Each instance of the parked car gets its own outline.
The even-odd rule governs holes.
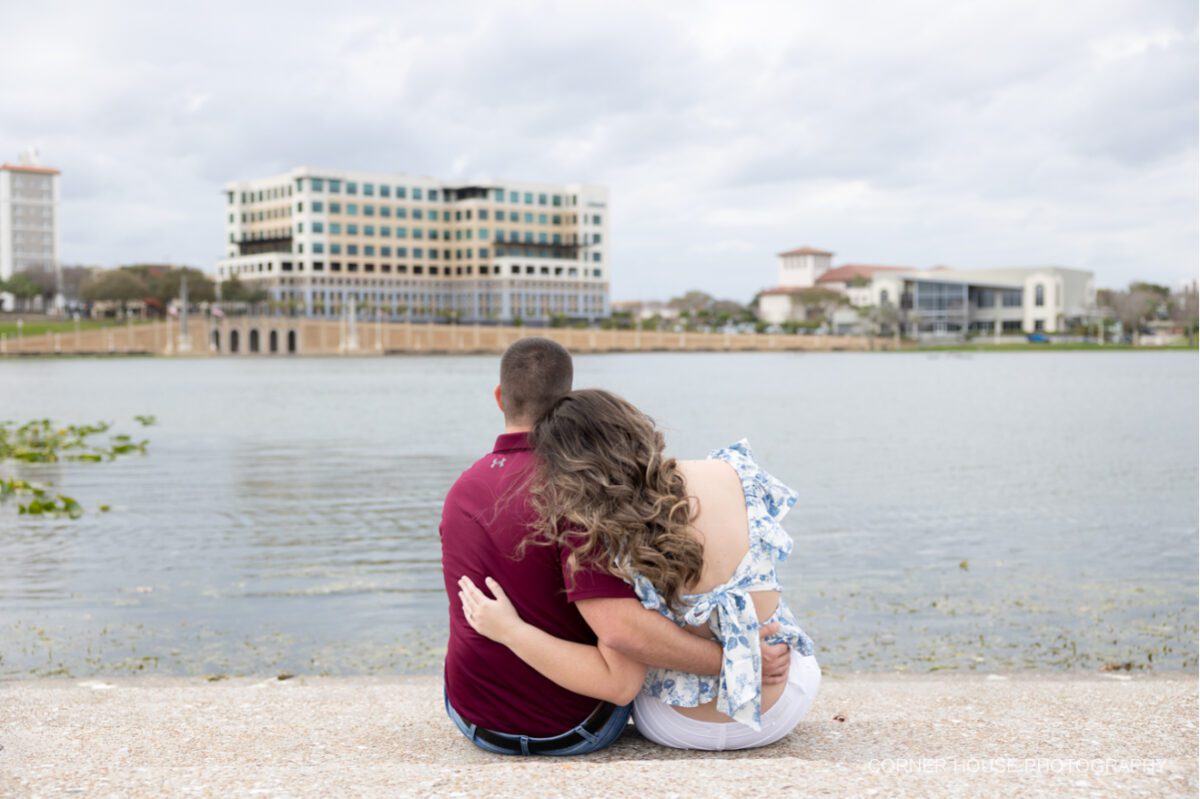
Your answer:
[[[1037,332],[1028,335],[1027,339],[1029,343],[1040,344],[1047,344],[1051,341],[1049,337],[1043,333]]]

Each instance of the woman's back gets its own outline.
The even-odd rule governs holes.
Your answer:
[[[705,594],[727,583],[745,560],[750,550],[750,538],[745,495],[741,478],[735,469],[725,460],[709,459],[702,461],[680,461],[678,466],[686,482],[688,495],[694,498],[692,532],[704,546],[704,560],[700,579],[688,587],[688,594]],[[779,604],[779,593],[775,589],[750,592],[758,620],[763,623],[774,614]],[[730,721],[729,717],[717,711],[715,700],[695,707],[676,707],[676,711],[693,718],[709,721]],[[762,706],[763,712],[775,703],[786,686],[780,684],[763,686]],[[707,624],[688,627],[695,634],[711,638],[712,634]]]

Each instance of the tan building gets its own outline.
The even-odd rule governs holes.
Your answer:
[[[759,317],[772,325],[814,318],[826,319],[830,332],[849,333],[864,330],[862,309],[892,306],[905,333],[914,336],[1018,336],[1031,333],[1056,333],[1092,319],[1096,311],[1096,294],[1093,272],[1056,266],[1018,267],[960,270],[938,267],[926,269],[855,264],[833,267],[831,252],[805,247],[779,254],[779,285],[761,291],[758,308]],[[829,290],[842,295],[842,308],[826,307]]]
[[[485,181],[444,181],[431,178],[301,167],[277,176],[226,185],[226,255],[217,265],[222,280],[232,276],[266,289],[272,299],[295,313],[323,317],[342,316],[352,304],[359,314],[397,319],[453,319],[470,322],[546,321],[556,316],[591,320],[609,315],[608,208],[607,190],[594,185]]]

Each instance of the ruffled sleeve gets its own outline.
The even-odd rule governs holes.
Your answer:
[[[786,560],[792,551],[793,541],[782,525],[782,520],[799,499],[797,493],[758,465],[754,458],[747,440],[743,439],[729,446],[714,450],[708,458],[722,460],[730,464],[740,476],[745,497],[751,543],[765,550],[776,560]]]

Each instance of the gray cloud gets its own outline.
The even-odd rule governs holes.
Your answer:
[[[204,4],[201,8],[141,3],[41,5],[7,15],[6,46],[0,53],[0,154],[37,144],[45,160],[63,169],[64,259],[106,264],[167,257],[211,268],[222,246],[220,184],[307,164],[449,176],[597,181],[609,185],[613,202],[613,284],[615,297],[662,296],[693,287],[743,299],[774,280],[774,252],[804,242],[832,249],[845,261],[972,266],[1053,263],[1097,269],[1102,283],[1195,278],[1197,262],[1197,13],[1194,4],[1102,1],[1087,3],[636,4],[632,3],[400,4]]]

